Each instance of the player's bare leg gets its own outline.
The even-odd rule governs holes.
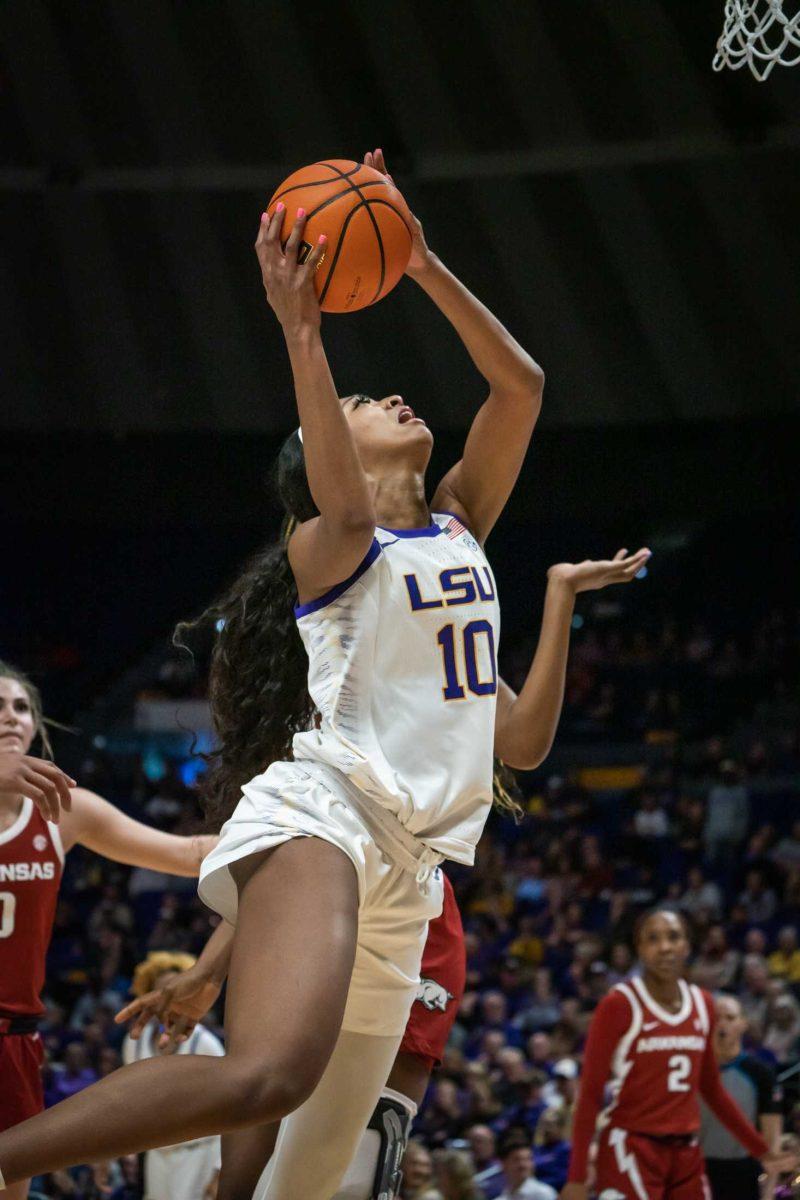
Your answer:
[[[421,1058],[417,1055],[401,1051],[397,1056],[387,1083],[388,1087],[408,1098],[417,1108],[422,1104],[431,1076],[431,1069],[427,1060]]]
[[[31,1180],[22,1180],[6,1188],[3,1193],[4,1200],[25,1200],[28,1196],[30,1184]]]
[[[320,1080],[338,1038],[355,953],[358,902],[356,876],[349,858],[331,844],[316,838],[298,838],[247,862],[240,883],[241,900],[230,974],[227,1013],[230,1049],[226,1057],[186,1056],[146,1060],[124,1068],[51,1109],[0,1134],[0,1170],[8,1183],[76,1163],[108,1158],[278,1119],[304,1102]]]
[[[310,1097],[282,1121],[274,1153],[253,1195],[254,1200],[330,1200],[345,1174],[378,1102],[401,1040],[401,1033],[391,1036],[371,1035],[343,1030],[321,1080]],[[234,1200],[246,1200],[237,1194]]]
[[[251,1197],[266,1165],[272,1156],[280,1127],[279,1121],[223,1134],[221,1153],[222,1162],[216,1200],[231,1200],[238,1196]]]
[[[276,1122],[229,1133],[222,1137],[222,1165],[217,1200],[236,1200],[240,1197],[250,1197],[274,1151],[280,1124]],[[387,1089],[408,1099],[410,1112],[422,1103],[430,1078],[430,1069],[428,1062],[412,1054],[401,1052],[396,1055],[387,1083]],[[352,1158],[352,1169],[347,1168],[347,1190],[336,1194],[356,1195],[352,1189],[355,1175],[366,1175],[373,1179],[378,1168],[381,1145],[372,1130],[365,1130]],[[314,1156],[314,1146],[319,1144],[318,1130],[309,1129],[308,1156]],[[371,1188],[362,1192],[366,1198],[371,1194]]]

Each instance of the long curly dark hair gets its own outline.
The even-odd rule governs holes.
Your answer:
[[[256,553],[228,590],[196,619],[178,624],[173,641],[186,649],[197,632],[215,630],[209,677],[209,700],[219,748],[204,756],[209,766],[200,786],[209,828],[218,830],[233,810],[240,797],[242,786],[274,761],[291,758],[292,735],[309,727],[315,710],[307,689],[308,660],[293,616],[298,594],[285,547],[294,525],[318,515],[307,480],[302,443],[296,430],[286,439],[277,457],[276,487],[286,513],[281,539]]]
[[[194,620],[178,623],[173,642],[188,650],[195,634],[211,630],[215,634],[209,676],[209,701],[219,748],[203,756],[210,767],[201,781],[201,795],[209,829],[218,831],[238,803],[243,785],[276,761],[291,759],[293,734],[309,728],[316,712],[307,687],[308,659],[293,616],[298,594],[285,547],[295,525],[319,515],[308,484],[303,447],[296,430],[285,441],[279,453],[275,470],[277,490],[286,513],[280,540],[255,554],[225,593]],[[497,759],[494,780],[494,804],[518,818],[522,815],[515,776]]]

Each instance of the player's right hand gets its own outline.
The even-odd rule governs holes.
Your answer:
[[[411,230],[412,242],[412,249],[407,268],[405,273],[413,277],[422,273],[430,263],[433,257],[427,245],[421,223],[415,215],[411,212],[412,226]],[[382,149],[379,148],[365,154],[364,164],[384,175],[393,186],[394,181],[386,166]]]
[[[324,234],[302,263],[298,256],[303,240],[306,218],[304,210],[299,209],[284,249],[280,241],[286,207],[280,202],[271,217],[266,212],[262,213],[260,226],[255,246],[267,299],[287,335],[309,328],[318,328],[321,320],[321,312],[314,286],[314,275],[326,250],[327,240]]]
[[[52,762],[34,757],[13,753],[1,753],[0,758],[0,792],[16,794],[30,798],[48,822],[58,823],[61,810],[71,811],[72,802],[70,789],[77,786],[76,782]]]
[[[565,1185],[560,1194],[560,1200],[588,1200],[589,1193],[587,1184],[582,1183],[572,1182]]]
[[[130,1036],[134,1039],[138,1038],[151,1020],[158,1019],[163,1028],[157,1047],[161,1053],[171,1053],[190,1036],[197,1022],[213,1007],[221,992],[221,985],[209,978],[205,971],[194,967],[168,980],[162,988],[154,990],[134,1000],[115,1015],[115,1022],[120,1024],[131,1020]]]

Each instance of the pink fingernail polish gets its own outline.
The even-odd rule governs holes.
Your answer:
[[[302,219],[305,215],[305,209],[303,208],[298,208],[297,211],[297,219]]]
[[[261,220],[262,222],[268,219],[268,214],[265,210],[261,215]]]
[[[280,212],[284,212],[285,206],[283,202],[279,202],[276,206],[276,211]]]
[[[327,235],[321,234],[318,239],[318,244],[323,245],[327,243]]]

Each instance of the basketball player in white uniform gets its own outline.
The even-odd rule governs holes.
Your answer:
[[[432,1057],[440,1061],[463,994],[463,937],[451,888],[450,913],[431,923],[422,966],[432,953],[438,975],[423,981],[397,1057],[385,1087],[334,1200],[393,1200],[400,1195],[400,1166],[414,1117],[426,1090],[433,1067]],[[496,724],[500,724],[513,707],[516,730],[514,763],[519,769],[532,770],[547,757],[560,717],[572,615],[576,593],[630,581],[647,558],[646,550],[628,560],[623,550],[613,560],[602,562],[562,563],[549,568],[539,645],[519,696],[500,678]],[[213,934],[195,965],[148,991],[138,988],[137,997],[118,1014],[117,1022],[132,1021],[130,1040],[134,1042],[155,1024],[163,1026],[161,1045],[166,1049],[184,1046],[193,1036],[198,1022],[217,1001],[228,969],[234,928],[223,921]],[[251,1190],[274,1149],[278,1128],[276,1124],[263,1130],[227,1135],[223,1158],[240,1182],[242,1195]],[[317,1129],[309,1122],[304,1130],[309,1150],[316,1155]],[[453,995],[437,981],[452,978]]]
[[[493,753],[514,764],[517,732],[513,705],[495,730],[499,617],[495,582],[481,547],[506,502],[523,460],[541,403],[542,372],[502,326],[427,249],[418,222],[408,271],[452,323],[490,388],[459,460],[426,503],[424,479],[433,440],[426,425],[396,396],[338,398],[323,347],[312,275],[326,248],[321,243],[299,264],[304,217],[299,214],[285,249],[278,239],[284,213],[279,207],[271,221],[263,214],[256,247],[268,300],[282,325],[294,377],[302,438],[293,433],[281,451],[281,491],[298,523],[287,546],[256,559],[218,607],[225,623],[215,651],[210,698],[221,743],[212,785],[231,813],[216,849],[205,861],[200,895],[236,928],[229,975],[225,1057],[178,1056],[135,1063],[0,1137],[0,1170],[8,1181],[64,1166],[223,1132],[255,1130],[283,1117],[277,1146],[258,1191],[274,1200],[331,1200],[389,1075],[414,996],[428,920],[442,908],[439,864],[445,855],[470,864],[491,801]],[[296,633],[287,608],[295,591],[297,627],[308,655],[308,691],[288,672]],[[219,1198],[247,1196],[246,1184],[223,1171]],[[269,767],[240,781],[254,754]],[[308,713],[317,708],[321,728],[307,733]]]

